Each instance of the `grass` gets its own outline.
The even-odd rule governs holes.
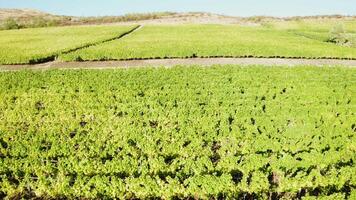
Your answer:
[[[250,27],[235,25],[184,25],[146,26],[125,38],[100,44],[103,41],[114,38],[132,29],[134,26],[85,26],[46,28],[0,31],[0,64],[25,64],[42,62],[55,59],[57,57],[65,61],[104,60],[118,60],[152,58],[218,57],[259,57],[304,58],[331,58],[356,59],[356,49],[354,48],[355,34],[349,27],[353,27],[351,23],[345,24],[345,37],[347,41],[344,46],[328,42],[330,38],[330,26],[316,24],[313,28],[311,23],[292,21],[283,29],[281,24],[276,23],[264,26]],[[98,44],[68,54],[68,51],[86,46],[90,44]]]
[[[347,44],[338,44],[345,46],[356,47],[356,43],[354,42],[354,38],[356,38],[356,20],[353,18],[339,18],[316,19],[310,18],[312,19],[307,19],[289,20],[285,21],[281,20],[277,20],[266,22],[263,24],[267,27],[272,27],[278,30],[283,30],[288,31],[297,35],[321,41],[322,42],[330,42],[334,36],[333,32],[335,32],[335,28],[339,28],[344,32],[341,37],[347,38],[348,41]]]
[[[23,71],[0,73],[0,198],[28,198],[108,199],[189,198],[265,199],[272,198],[297,199],[301,198],[352,199],[356,196],[356,140],[355,136],[356,74],[354,68],[286,67],[260,67],[218,66],[207,68],[193,67],[131,69],[127,70],[73,70]]]
[[[308,19],[286,20],[272,20],[264,22],[266,26],[272,27],[279,30],[299,30],[308,31],[325,32],[329,32],[335,25],[342,24],[344,25],[346,31],[355,33],[356,31],[356,23],[355,18],[348,19],[346,18],[337,19],[339,18],[332,18],[320,19],[310,18],[312,19]]]
[[[114,60],[138,58],[144,58],[187,57],[200,57],[221,56],[244,57],[248,56],[257,57],[326,58],[356,58],[356,48],[338,46],[334,44],[324,42],[319,40],[298,35],[286,30],[280,30],[275,28],[257,27],[245,27],[234,25],[189,25],[155,26],[145,26],[145,27],[124,39],[110,42],[101,45],[95,46],[61,56],[60,59],[67,61],[77,60],[79,58],[83,60]]]
[[[18,64],[35,63],[43,60],[52,59],[60,54],[60,53],[95,43],[117,37],[134,28],[134,26],[78,26],[76,27],[65,27],[43,28],[32,29],[14,30],[0,31],[0,64]]]

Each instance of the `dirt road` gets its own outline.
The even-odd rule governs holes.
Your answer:
[[[32,65],[8,65],[0,66],[0,70],[10,70],[33,69],[95,69],[118,68],[147,67],[161,67],[159,66],[170,67],[180,65],[188,66],[197,65],[207,66],[218,65],[251,65],[274,66],[298,66],[302,65],[325,66],[332,66],[336,65],[350,67],[356,67],[356,60],[349,60],[327,59],[290,59],[268,58],[190,58],[186,59],[158,59],[140,60],[118,61],[101,61],[79,62],[62,62],[56,61],[42,64]]]

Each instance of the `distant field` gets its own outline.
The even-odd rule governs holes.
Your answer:
[[[0,31],[0,64],[18,64],[39,63],[58,58],[63,61],[118,60],[150,58],[162,58],[211,57],[261,57],[300,58],[331,58],[356,59],[356,48],[352,46],[344,46],[329,42],[330,31],[336,23],[331,22],[319,25],[316,21],[290,21],[286,22],[278,21],[274,21],[255,26],[231,25],[148,25],[124,38],[102,43],[100,42],[114,38],[133,29],[136,26],[81,26],[46,28]],[[356,45],[356,31],[352,29],[356,26],[354,22],[344,21],[345,33],[349,40],[353,39],[353,44]],[[87,46],[89,44],[97,44],[86,48],[66,54],[67,51]]]
[[[134,26],[79,26],[75,27],[64,27],[44,28],[0,31],[0,64],[12,64],[35,63],[58,55],[63,52],[90,44],[117,37],[126,32],[134,28]]]
[[[297,35],[308,38],[318,40],[324,42],[330,39],[330,33],[335,26],[341,26],[344,32],[343,34],[347,35],[349,38],[347,39],[353,39],[352,44],[353,47],[356,47],[356,20],[352,19],[347,20],[337,19],[305,19],[301,20],[292,20],[288,21],[278,20],[263,23],[264,26],[272,28],[279,30],[288,31]]]
[[[311,18],[311,19],[289,20],[274,20],[263,22],[262,23],[263,25],[275,28],[281,30],[294,30],[322,32],[329,32],[335,25],[342,24],[347,32],[356,33],[356,19],[326,19],[328,18],[322,19],[315,19]]]
[[[289,67],[262,67],[217,66],[209,68],[191,67],[178,67],[169,69],[91,70],[24,71],[0,73],[0,198],[7,197],[11,199],[42,197],[46,199],[56,198],[109,199],[152,199],[156,198],[197,199],[221,198],[234,199],[314,199],[323,197],[327,199],[356,199],[356,126],[356,70],[351,68]]]
[[[142,58],[188,57],[230,56],[235,57],[268,57],[327,58],[356,58],[356,48],[345,47],[319,40],[320,34],[316,33],[317,38],[311,38],[305,37],[286,30],[279,30],[274,28],[258,27],[245,27],[234,25],[176,25],[172,26],[146,26],[128,37],[124,39],[110,42],[85,49],[61,56],[60,59],[67,61],[80,60],[108,60]]]

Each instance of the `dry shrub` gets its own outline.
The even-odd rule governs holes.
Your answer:
[[[346,31],[345,30],[343,24],[337,24],[330,30],[330,34],[329,37],[328,42],[330,42],[338,44],[343,44],[347,43]]]

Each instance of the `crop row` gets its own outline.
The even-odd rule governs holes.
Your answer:
[[[150,58],[171,58],[228,56],[226,57],[264,57],[268,58],[272,57],[291,58],[331,58],[356,59],[356,48],[340,46],[318,39],[327,36],[328,32],[319,33],[311,30],[307,32],[296,29],[295,31],[281,30],[273,28],[259,27],[247,27],[232,25],[186,25],[152,26],[145,26],[140,30],[121,40],[117,40],[88,48],[60,56],[60,59],[67,61],[84,60],[120,60]],[[310,35],[313,37],[305,37]]]
[[[119,37],[121,35],[133,29],[135,26],[78,26],[76,27],[62,27],[40,28],[33,29],[13,30],[0,31],[0,64],[29,64],[50,61],[55,59],[60,54],[64,52],[98,43],[99,42],[108,40]]]
[[[53,60],[58,57],[62,60],[67,61],[100,60],[117,60],[161,58],[228,57],[254,57],[277,58],[321,58],[356,59],[356,48],[342,46],[331,43],[325,42],[330,35],[328,31],[310,28],[306,30],[304,26],[287,29],[280,29],[278,25],[250,27],[235,25],[177,25],[146,26],[124,38],[118,39],[120,35],[131,31],[135,26],[84,26],[45,28],[0,31],[0,64],[23,64],[44,62]],[[110,40],[115,38],[116,40],[100,44],[101,42]]]
[[[355,105],[356,83],[355,70],[351,68],[319,68],[315,67],[273,68],[226,66],[228,67],[155,69],[52,71],[39,72],[27,71],[1,73],[0,81],[0,195],[9,197],[88,198],[204,198],[237,198],[241,199],[294,198],[306,198],[325,197],[331,199],[354,199],[356,194],[356,170]]]

